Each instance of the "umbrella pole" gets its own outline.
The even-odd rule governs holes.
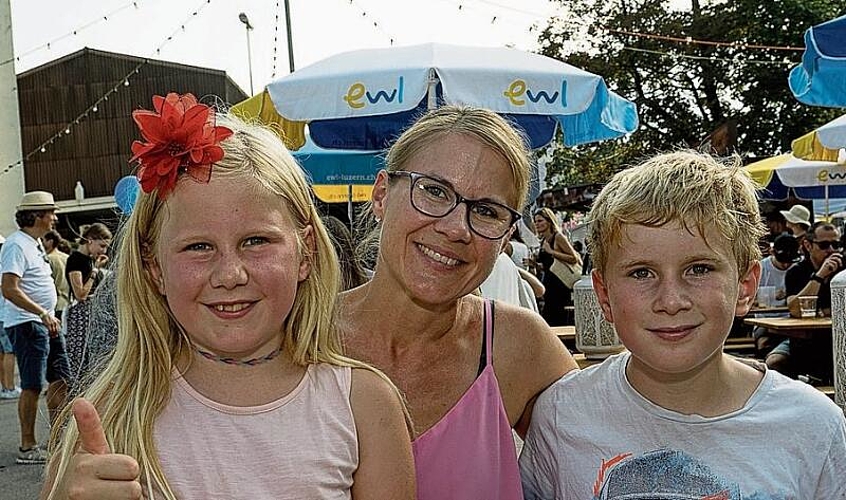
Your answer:
[[[437,107],[437,102],[436,87],[439,81],[437,76],[435,70],[430,68],[429,73],[427,93],[427,110],[431,111]]]
[[[825,186],[825,207],[824,205],[826,219],[828,222],[829,214],[829,187],[827,183]]]
[[[348,219],[351,227],[353,222],[353,185],[348,184]]]

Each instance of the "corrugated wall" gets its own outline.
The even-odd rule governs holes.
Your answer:
[[[76,180],[83,181],[86,197],[109,196],[113,194],[115,182],[133,171],[128,163],[131,142],[139,137],[130,113],[137,108],[152,108],[152,94],[163,95],[170,91],[194,93],[198,98],[215,96],[234,104],[248,97],[221,71],[150,60],[130,79],[130,86],[123,86],[93,113],[70,128],[70,134],[64,135],[46,148],[46,153],[36,152],[25,164],[26,190],[49,190],[60,200],[73,199]],[[17,76],[24,155],[34,150],[84,111],[138,65],[143,59],[88,49],[83,50]]]

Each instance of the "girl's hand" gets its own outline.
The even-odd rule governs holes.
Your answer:
[[[79,448],[70,460],[67,471],[58,489],[56,498],[107,499],[142,499],[142,489],[139,479],[140,470],[137,461],[130,456],[112,453],[105,436],[99,415],[93,405],[85,399],[79,399],[73,402],[73,415],[79,430]],[[42,495],[43,499],[53,482],[49,477]]]
[[[109,258],[106,254],[101,254],[96,257],[94,264],[97,268],[100,268],[104,266],[108,263]]]
[[[542,249],[545,253],[552,254],[553,250],[552,246],[551,246],[547,240],[544,240],[542,245]]]

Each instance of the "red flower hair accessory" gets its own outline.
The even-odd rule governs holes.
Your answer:
[[[144,192],[149,193],[158,188],[159,199],[165,199],[174,186],[180,173],[185,171],[198,182],[209,183],[212,165],[223,158],[224,152],[219,143],[234,133],[228,128],[214,125],[214,110],[206,105],[200,104],[192,94],[169,93],[166,97],[152,96],[155,112],[141,109],[131,114],[146,142],[134,141],[131,147],[133,155],[129,162],[139,161],[137,176]]]

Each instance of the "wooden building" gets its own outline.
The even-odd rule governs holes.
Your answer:
[[[86,48],[17,75],[23,153],[36,152],[24,161],[26,191],[43,190],[52,192],[65,213],[102,209],[112,206],[115,185],[119,179],[134,172],[129,162],[131,141],[141,138],[131,117],[131,111],[141,108],[152,109],[152,96],[171,92],[192,93],[205,103],[235,104],[248,97],[223,71],[137,57]],[[74,189],[78,180],[82,183],[87,203],[75,199]],[[41,145],[60,131],[60,136],[41,151]],[[95,112],[91,106],[108,93],[108,99],[100,101]]]

